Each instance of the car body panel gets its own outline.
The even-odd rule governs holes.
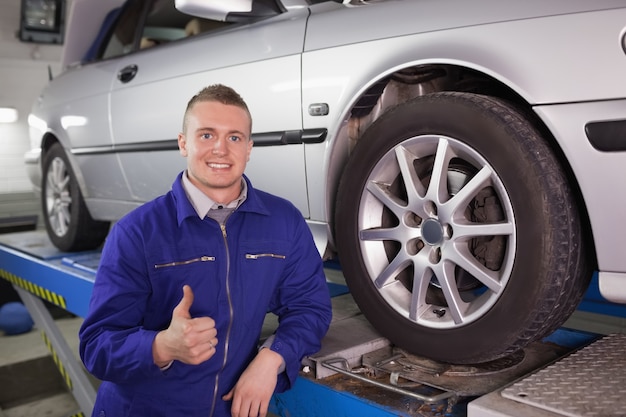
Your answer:
[[[458,64],[482,71],[505,83],[532,104],[620,98],[626,94],[626,84],[613,85],[609,83],[587,83],[588,78],[598,70],[596,63],[603,62],[602,71],[608,79],[617,79],[623,73],[626,62],[622,45],[622,38],[626,25],[626,11],[622,9],[596,12],[583,15],[578,14],[537,19],[532,22],[532,37],[528,36],[528,21],[515,21],[441,31],[437,30],[395,38],[384,38],[367,42],[358,42],[339,47],[310,41],[312,33],[320,32],[331,23],[313,13],[310,19],[305,47],[303,69],[306,73],[303,77],[303,89],[307,87],[312,74],[323,80],[323,63],[340,61],[327,71],[344,88],[338,88],[330,83],[328,89],[338,95],[351,90],[343,83],[347,74],[353,74],[358,67],[360,77],[349,81],[363,85],[363,80],[372,80],[401,66],[429,62]],[[576,29],[591,24],[590,19],[595,21],[593,33]],[[554,31],[554,26],[574,29],[570,30]],[[376,60],[367,59],[375,50]],[[537,48],[538,43],[542,43],[545,48]],[[600,43],[604,48],[595,48]],[[564,44],[571,47],[563,48]]]
[[[611,79],[620,79],[626,71],[626,62],[620,41],[626,19],[626,10],[596,11],[594,18],[602,22],[601,29],[590,33],[583,31],[565,31],[556,34],[552,27],[556,22],[565,27],[579,28],[589,23],[589,15],[568,15],[534,22],[536,39],[515,35],[516,27],[524,27],[524,22],[507,22],[448,31],[406,36],[400,40],[390,38],[377,41],[356,43],[339,48],[327,48],[319,42],[310,41],[316,36],[308,36],[303,55],[303,108],[307,103],[328,102],[331,110],[330,121],[304,113],[304,128],[328,126],[330,132],[338,132],[346,114],[337,113],[350,107],[369,85],[399,68],[415,64],[448,63],[482,71],[507,84],[532,104],[568,102],[576,103],[599,99],[611,100],[626,97],[626,83],[600,85],[596,82],[587,82],[589,76],[597,71],[595,62],[606,62],[601,71]],[[323,166],[327,179],[309,180],[309,191],[311,198],[311,217],[323,221],[327,219],[335,190],[332,186],[340,172],[341,158],[337,154],[347,155],[344,142],[333,143],[331,135],[330,143],[319,152],[307,152],[308,166]],[[602,187],[597,176],[589,175],[594,166],[579,161],[573,168],[585,196],[593,195],[598,207],[607,206],[606,198],[614,201],[626,193],[613,195],[595,191]],[[615,226],[602,227],[602,216],[591,215],[596,241],[602,240],[607,247],[618,248],[614,241],[605,237]],[[322,14],[322,19],[313,12],[309,25],[309,34],[320,32],[335,19],[331,13]],[[599,255],[600,268],[604,268],[608,258],[614,260],[609,270],[626,270],[626,257],[615,256],[613,249],[604,256]],[[556,45],[571,44],[576,47],[560,51],[557,57],[535,47],[540,38],[555,45],[546,51],[560,50]],[[558,136],[559,147],[566,148],[573,135]],[[600,116],[583,114],[578,122],[582,126]],[[580,129],[577,136],[583,147],[591,147],[584,136],[584,129]],[[606,44],[607,48],[597,51],[591,47],[597,43]],[[617,212],[626,205],[626,200],[613,206]],[[602,156],[623,161],[624,155]],[[624,118],[623,108],[621,114],[612,114],[609,118]],[[410,48],[421,43],[427,44],[425,48]],[[377,60],[367,60],[375,50]],[[336,63],[330,69],[324,62]],[[356,73],[362,74],[362,78],[352,77]],[[545,123],[550,121],[539,112]],[[369,84],[364,84],[362,79],[371,80]],[[577,155],[585,155],[582,148]],[[550,64],[537,65],[537,61]],[[597,37],[593,43],[589,37]],[[338,161],[333,165],[332,157]],[[615,184],[618,189],[624,186]]]
[[[125,84],[116,79],[112,87],[110,112],[112,123],[112,135],[115,146],[124,146],[146,141],[173,141],[181,128],[186,101],[198,92],[200,86],[218,82],[233,86],[247,102],[254,117],[253,133],[283,130],[298,130],[302,128],[300,108],[300,54],[302,47],[306,10],[287,20],[280,16],[271,23],[261,24],[253,31],[248,29],[228,28],[208,37],[199,36],[187,42],[175,42],[160,48],[149,49],[118,59],[118,69],[134,65],[138,66],[137,76]],[[291,186],[281,194],[292,201],[308,218],[308,207],[303,158],[303,145],[287,145],[278,151],[257,147],[246,171],[254,178],[257,171],[262,171],[254,185],[264,187],[284,180],[284,172],[288,172]],[[121,154],[121,161],[126,175],[132,177],[131,191],[133,200],[143,202],[167,191],[170,185],[154,180],[162,178],[161,166],[171,166],[173,171],[185,168],[179,155],[169,155],[169,161],[152,162],[149,157],[161,152],[143,154],[139,166],[132,156]],[[181,66],[164,66],[159,64],[165,52],[173,62],[181,62]],[[282,171],[266,168],[267,160],[273,160]],[[225,40],[239,48],[227,48],[221,53]],[[126,122],[129,112],[137,119],[131,124]],[[163,118],[161,114],[171,114],[177,117]],[[199,55],[198,50],[207,51]]]
[[[517,1],[486,0],[474,1],[470,4],[463,0],[430,1],[426,0],[406,1],[389,0],[369,2],[356,6],[329,2],[311,6],[312,16],[307,33],[306,50],[314,50],[347,45],[352,45],[375,40],[386,39],[414,34],[432,33],[456,28],[464,29],[498,23],[508,23],[536,18],[553,18],[560,15],[574,15],[586,12],[619,9],[624,7],[623,0],[603,0],[591,2],[585,0],[557,1],[546,2],[541,0]],[[342,36],[331,36],[330,32],[335,32]],[[393,24],[381,24],[381,22],[393,22]],[[450,11],[463,11],[458,13]]]
[[[101,158],[94,158],[80,154],[80,150],[86,148],[110,148],[112,142],[109,117],[98,117],[109,113],[109,91],[112,80],[112,63],[107,61],[81,68],[71,69],[57,78],[46,89],[33,109],[34,114],[45,114],[47,132],[55,136],[64,148],[68,150],[68,159],[77,175],[77,179],[86,196],[101,199],[110,198],[127,201],[130,197],[128,185],[119,168],[119,162],[115,154],[108,154]],[[81,85],[81,89],[76,89],[75,85]],[[45,103],[46,108],[38,107]]]
[[[332,216],[337,184],[354,143],[350,121],[352,108],[374,84],[407,67],[442,66],[468,69],[506,86],[531,108],[554,136],[554,148],[561,153],[584,203],[595,245],[600,280],[610,277],[608,299],[626,300],[626,287],[613,284],[626,274],[626,223],[621,220],[626,208],[626,186],[623,181],[626,152],[603,152],[592,148],[584,131],[587,122],[626,119],[626,83],[621,82],[626,71],[623,36],[626,30],[626,0],[500,1],[496,0],[390,1],[345,3],[327,2],[304,7],[292,4],[285,13],[249,24],[241,24],[115,58],[69,68],[49,85],[33,108],[33,124],[33,149],[26,158],[29,174],[36,188],[42,175],[36,169],[42,138],[54,137],[65,147],[90,211],[95,218],[111,221],[169,188],[175,174],[185,166],[174,145],[187,100],[203,86],[217,81],[234,87],[247,102],[254,117],[253,134],[320,129],[328,131],[324,142],[267,146],[257,143],[246,171],[256,186],[291,200],[309,220],[321,253],[332,246]],[[131,65],[139,67],[135,78],[125,84],[117,80],[118,71]],[[397,102],[383,99],[374,107],[372,120]],[[85,118],[86,125],[63,127],[62,117]],[[78,51],[65,53],[67,65],[87,43],[67,42]],[[308,113],[310,106],[322,103],[329,107],[326,115]],[[137,152],[145,142],[152,148],[149,152]]]
[[[187,101],[204,85],[219,82],[234,86],[247,102],[255,118],[254,131],[301,130],[300,95],[300,55],[307,11],[301,10],[288,17],[278,16],[271,24],[258,24],[255,31],[227,28],[207,39],[199,36],[188,42],[175,42],[157,49],[148,49],[129,55],[72,69],[55,80],[53,90],[44,92],[56,98],[49,106],[58,107],[75,116],[110,114],[109,118],[87,119],[87,125],[66,130],[61,129],[55,134],[67,149],[72,149],[71,163],[76,166],[86,203],[93,215],[106,220],[115,220],[129,210],[167,191],[171,184],[162,180],[167,173],[171,179],[185,167],[185,160],[175,151],[152,151],[139,154],[128,152],[142,142],[170,142],[170,150],[182,125],[182,118]],[[290,186],[280,194],[290,200],[308,217],[303,144],[293,144],[276,149],[257,147],[246,171],[261,189],[285,180],[284,172],[288,172]],[[117,72],[129,65],[138,65],[137,76],[126,84],[117,79]],[[68,103],[63,92],[75,98],[75,89],[64,81],[92,86],[82,91],[85,98]],[[161,66],[163,53],[168,53],[171,60],[184,62],[183,66]],[[224,50],[222,36],[241,47]],[[273,160],[281,170],[267,169],[264,161]],[[84,132],[106,132],[96,137],[84,137]],[[127,123],[127,114],[134,114],[135,123]],[[249,74],[263,74],[263,83]],[[52,119],[57,119],[50,108],[45,110]],[[176,117],[166,118],[158,116],[165,113]],[[106,169],[120,164],[121,170]],[[208,54],[197,54],[199,47]],[[210,50],[221,50],[210,55]]]
[[[598,276],[599,286],[599,290],[602,296],[611,302],[624,304],[626,301],[626,295],[623,289],[626,278],[626,273],[599,272]]]
[[[575,174],[584,197],[594,238],[598,266],[601,271],[615,272],[626,270],[626,259],[624,252],[626,245],[626,236],[623,219],[626,212],[626,195],[624,187],[626,152],[602,152],[592,147],[585,135],[585,126],[588,122],[597,121],[622,119],[626,110],[626,100],[616,100],[585,103],[576,103],[536,107],[535,109],[546,123],[561,145],[563,151]]]

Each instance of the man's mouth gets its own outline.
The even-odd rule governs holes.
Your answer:
[[[208,163],[208,165],[210,168],[217,169],[222,169],[229,168],[230,166],[229,164],[221,163]]]

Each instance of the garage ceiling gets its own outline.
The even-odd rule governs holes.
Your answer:
[[[58,61],[61,53],[62,46],[21,42],[18,37],[18,33],[20,28],[20,16],[21,0],[2,0],[0,3],[0,60],[4,59],[53,61]],[[68,10],[72,0],[66,0],[66,11]]]

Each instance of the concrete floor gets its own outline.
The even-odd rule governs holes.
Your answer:
[[[0,333],[0,386],[6,387],[13,386],[14,390],[13,398],[7,398],[3,397],[0,403],[0,417],[67,417],[79,413],[80,409],[68,389],[55,364],[51,354],[46,345],[39,329],[35,328],[26,334],[8,336]],[[55,319],[57,325],[78,360],[78,331],[82,318],[68,318]]]
[[[35,328],[31,332],[20,335],[7,336],[0,332],[0,385],[5,392],[7,387],[13,387],[15,394],[24,398],[0,396],[0,417],[68,417],[80,413],[79,407],[66,387],[43,340],[41,332]],[[565,323],[564,327],[602,334],[619,333],[626,333],[626,318],[608,316],[592,313],[578,311]],[[56,323],[78,360],[78,330],[83,319],[69,316],[55,319]],[[329,270],[327,274],[331,282],[342,283],[342,277],[339,271]],[[275,326],[274,322],[268,319],[268,327]]]

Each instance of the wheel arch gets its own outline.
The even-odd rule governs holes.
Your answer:
[[[451,63],[421,63],[423,64],[408,65],[382,73],[376,78],[372,80],[359,91],[343,114],[343,121],[331,135],[335,139],[330,142],[327,159],[326,216],[329,227],[329,239],[326,257],[336,257],[334,214],[339,182],[355,145],[368,127],[390,108],[422,95],[445,91],[454,92],[467,92],[491,96],[506,100],[523,112],[541,133],[556,156],[574,192],[581,211],[586,235],[590,237],[594,265],[597,265],[597,257],[592,237],[591,226],[585,200],[575,174],[558,141],[544,122],[534,110],[532,105],[517,91],[501,80],[483,70]]]

